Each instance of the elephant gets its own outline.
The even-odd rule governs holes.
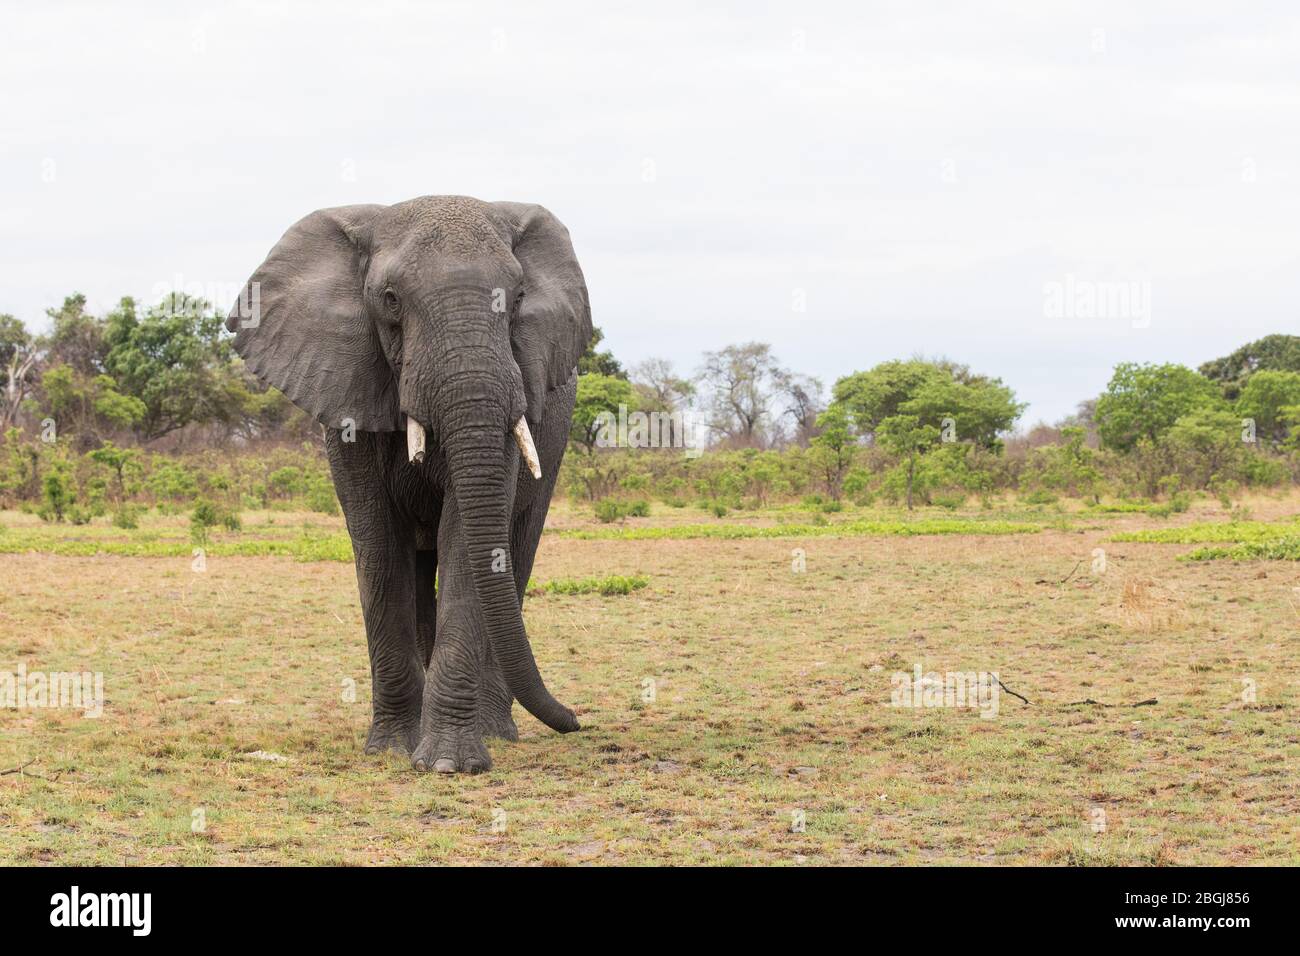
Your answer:
[[[391,750],[409,757],[416,771],[483,772],[492,766],[486,738],[518,739],[512,701],[561,734],[580,729],[575,712],[552,697],[539,672],[522,618],[522,603],[568,438],[576,395],[578,361],[593,335],[588,292],[566,227],[543,206],[453,196],[426,196],[390,205],[354,205],[317,210],[291,226],[252,275],[225,322],[248,369],[323,425],[326,454],[353,548],[372,677],[372,719],[364,750],[369,755]]]

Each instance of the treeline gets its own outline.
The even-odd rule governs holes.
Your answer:
[[[843,499],[952,505],[1011,489],[1040,504],[1062,494],[1100,503],[1104,497],[1166,499],[1181,507],[1191,492],[1206,491],[1229,501],[1242,487],[1270,487],[1300,481],[1300,337],[1273,334],[1194,370],[1177,364],[1119,364],[1101,396],[1080,403],[1077,413],[1060,423],[1013,431],[1025,407],[1005,384],[947,359],[888,361],[838,379],[823,404],[821,383],[782,368],[767,344],[751,343],[708,354],[696,375],[682,378],[664,360],[650,359],[625,371],[606,353],[596,353],[580,379],[572,454],[565,464],[568,490],[594,500],[650,494],[672,503],[695,501],[716,509],[762,506],[774,499],[823,498],[833,507]],[[608,410],[619,406],[649,415],[670,415],[675,423],[697,414],[714,450],[705,456],[646,454],[644,448],[609,448]],[[612,445],[636,446],[621,435]]]
[[[579,396],[561,488],[578,498],[606,502],[601,512],[616,516],[644,499],[700,504],[719,512],[803,498],[832,510],[846,500],[950,505],[1011,490],[1040,503],[1062,494],[1100,502],[1104,497],[1182,500],[1192,491],[1207,491],[1228,498],[1245,486],[1275,486],[1300,480],[1300,337],[1274,334],[1194,369],[1176,365],[1118,365],[1105,391],[1064,422],[1015,431],[1025,407],[1007,384],[947,359],[889,360],[838,379],[831,387],[782,365],[768,344],[750,342],[703,354],[699,368],[680,372],[664,359],[648,358],[626,367],[600,344],[598,336],[580,363]],[[178,295],[146,308],[125,297],[106,316],[91,315],[82,296],[72,295],[49,313],[50,331],[38,336],[11,315],[0,315],[0,506],[28,508],[52,520],[84,521],[105,514],[129,526],[140,507],[187,508],[197,501],[225,516],[260,507],[336,508],[319,442],[320,428],[276,391],[261,388],[233,352],[220,315],[207,302]],[[660,423],[650,448],[632,431],[609,426],[639,416]]]

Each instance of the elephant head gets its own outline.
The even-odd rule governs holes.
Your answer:
[[[426,437],[445,458],[447,480],[459,507],[484,624],[508,688],[528,711],[558,732],[577,730],[576,718],[544,687],[525,631],[512,573],[501,558],[510,554],[509,497],[519,468],[516,445],[534,479],[541,477],[529,427],[542,421],[548,391],[568,381],[593,331],[586,287],[565,227],[540,205],[487,203],[465,197],[424,197],[390,206],[360,205],[318,210],[292,226],[257,269],[226,323],[249,369],[327,427],[407,434],[410,468],[429,474],[422,462]]]

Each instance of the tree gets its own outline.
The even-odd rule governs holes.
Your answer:
[[[112,376],[104,374],[89,376],[64,363],[46,370],[41,380],[45,409],[54,420],[60,433],[71,433],[78,436],[83,447],[97,444],[105,434],[133,427],[140,421],[146,410],[140,399],[120,393]]]
[[[694,399],[696,388],[689,379],[678,376],[671,362],[661,358],[649,358],[632,367],[629,378],[638,394],[640,409],[648,413],[666,415],[667,433],[660,432],[670,448],[683,446],[687,436],[678,434],[679,417],[684,415]]]
[[[1223,409],[1225,405],[1215,383],[1185,366],[1174,364],[1152,364],[1123,363],[1117,365],[1105,392],[1098,399],[1095,414],[1102,445],[1123,452],[1131,451],[1142,437],[1157,443],[1181,416],[1202,408]]]
[[[592,337],[585,352],[580,356],[578,364],[579,375],[596,374],[625,379],[627,375],[621,364],[610,351],[596,352],[596,347],[604,338],[604,332],[598,327],[593,327]]]
[[[821,473],[831,498],[837,502],[840,498],[844,475],[853,463],[857,450],[848,413],[843,405],[832,405],[818,416],[815,423],[819,432],[810,442],[812,460]]]
[[[31,335],[21,321],[8,314],[2,314],[0,318],[0,430],[6,429],[15,424],[23,402],[32,390],[33,381],[42,352],[40,345]]]
[[[913,510],[913,491],[915,479],[917,456],[936,443],[940,435],[938,427],[922,423],[916,415],[901,414],[888,417],[878,423],[875,433],[877,442],[897,457],[905,457],[907,462],[906,481],[906,502],[908,510]]]
[[[1237,400],[1252,375],[1259,371],[1283,371],[1300,372],[1300,336],[1273,334],[1243,346],[1227,356],[1204,363],[1199,368],[1200,374],[1220,384],[1225,399]]]
[[[106,441],[101,447],[90,452],[89,457],[94,461],[110,468],[115,475],[117,487],[119,504],[127,499],[126,475],[128,471],[135,473],[139,471],[139,453],[136,449],[119,448],[110,441]]]
[[[1224,407],[1202,407],[1193,410],[1178,419],[1165,436],[1174,463],[1169,473],[1186,476],[1198,487],[1208,487],[1215,478],[1234,480],[1242,470],[1246,452],[1241,437],[1240,417]]]
[[[595,373],[579,376],[576,403],[571,425],[570,436],[573,441],[584,449],[588,455],[593,455],[598,444],[603,444],[613,437],[608,433],[610,416],[617,422],[620,416],[620,405],[629,413],[638,409],[638,393],[626,379]]]
[[[853,373],[838,380],[832,388],[832,402],[843,405],[847,409],[858,432],[863,435],[872,435],[885,419],[900,414],[901,405],[912,398],[926,382],[940,380],[944,377],[942,370],[932,363],[914,359],[907,361],[889,361],[879,364],[867,371]]]
[[[833,402],[846,408],[859,434],[872,435],[884,420],[901,414],[916,417],[919,423],[932,426],[961,440],[992,449],[1000,448],[999,434],[1010,429],[1026,405],[1015,401],[1014,392],[999,380],[972,374],[967,367],[945,360],[913,360],[884,362],[865,372],[856,372],[837,381],[833,389]]]
[[[788,372],[780,367],[767,343],[751,342],[704,354],[704,363],[698,378],[708,391],[707,406],[709,428],[727,443],[741,447],[761,447],[770,442],[775,427],[771,407],[776,390]]]
[[[136,431],[145,443],[191,423],[214,421],[229,423],[237,419],[241,397],[247,391],[233,365],[230,341],[222,336],[225,319],[206,302],[174,293],[140,317],[133,300],[125,297],[107,320],[104,340],[108,350],[104,364],[124,392],[143,402],[144,410]]]
[[[49,361],[51,365],[59,364],[68,366],[81,375],[89,378],[105,371],[104,361],[106,350],[104,339],[104,321],[86,311],[86,297],[79,292],[64,298],[63,305],[58,309],[50,309],[46,311],[52,322],[52,331],[49,338]]]
[[[1236,406],[1239,415],[1254,420],[1257,439],[1280,445],[1287,440],[1291,424],[1286,410],[1291,406],[1300,405],[1300,372],[1267,370],[1260,370],[1251,375],[1242,390]]]
[[[792,440],[796,445],[807,446],[818,432],[818,418],[825,408],[821,398],[823,386],[820,380],[815,377],[783,370],[776,380],[777,391],[785,399],[784,415],[791,419],[793,428]]]

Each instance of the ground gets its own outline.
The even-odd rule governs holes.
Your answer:
[[[585,729],[569,737],[553,734],[515,706],[521,741],[490,743],[496,766],[483,776],[416,775],[403,757],[362,755],[369,718],[369,674],[354,573],[346,561],[257,555],[251,543],[283,536],[338,541],[339,518],[264,513],[246,516],[242,533],[218,535],[196,564],[180,517],[139,530],[41,525],[33,516],[3,513],[0,553],[0,671],[102,671],[106,701],[98,720],[71,709],[0,709],[0,860],[32,864],[428,863],[829,864],[1295,864],[1300,862],[1297,691],[1300,565],[1293,561],[1183,561],[1189,545],[1112,541],[1116,532],[1226,519],[1216,503],[1198,503],[1196,513],[1166,517],[1024,510],[1002,516],[1040,529],[1026,533],[673,539],[575,538],[573,530],[620,536],[630,528],[693,524],[776,526],[782,515],[713,516],[662,507],[620,529],[596,525],[583,505],[558,507],[539,553],[535,581],[642,574],[647,586],[621,595],[536,593],[524,609],[541,669],[558,698],[577,709]],[[990,717],[967,707],[891,707],[891,679],[914,670],[995,672],[1006,689]],[[49,553],[99,541],[140,540],[140,555]],[[1286,521],[1300,511],[1297,498],[1256,501],[1256,519]]]

